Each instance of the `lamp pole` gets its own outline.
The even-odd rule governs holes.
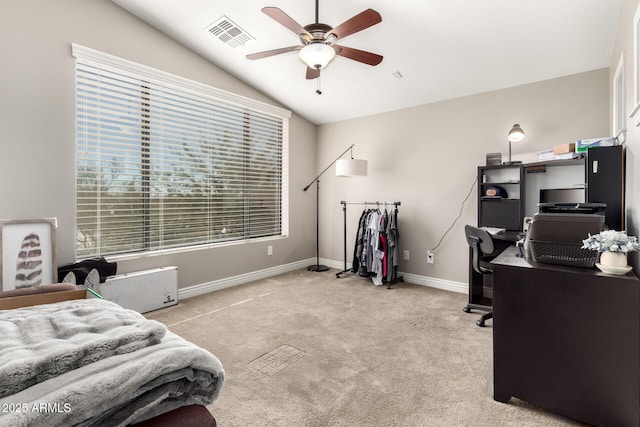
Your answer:
[[[304,191],[307,191],[309,187],[321,177],[330,167],[334,164],[345,154],[350,150],[352,149],[352,147],[356,144],[353,144],[349,147],[343,152],[334,160],[321,172],[304,188]]]
[[[317,206],[316,213],[316,264],[307,267],[308,271],[320,272],[329,270],[329,266],[321,265],[319,263],[319,204],[319,183],[320,183],[319,179],[316,179],[316,208]]]
[[[319,263],[319,187],[320,189],[319,182],[320,184],[319,178],[334,164],[351,149],[356,144],[352,144],[315,177],[303,190],[306,192],[315,181],[316,185],[316,251],[316,264],[308,266],[307,269],[310,271],[320,272],[329,270],[329,266],[321,265]]]

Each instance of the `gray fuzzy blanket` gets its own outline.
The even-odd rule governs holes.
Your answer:
[[[95,360],[31,385],[15,393],[0,398],[0,425],[22,426],[77,425],[85,426],[94,425],[122,426],[143,421],[182,406],[193,404],[207,405],[214,401],[220,392],[224,378],[224,371],[218,359],[207,351],[166,330],[159,324],[165,332],[158,344],[143,346],[128,352],[112,352],[110,356]],[[109,301],[91,299],[76,302],[90,311],[114,311],[110,317],[123,318],[142,316],[135,312],[123,309]],[[79,327],[83,332],[90,335],[105,322],[118,322],[101,317],[97,324],[82,326],[83,322],[72,322],[77,326],[61,325],[52,329],[75,330]],[[52,316],[70,302],[39,306]],[[0,317],[15,325],[15,313],[22,310],[12,310],[10,315],[0,311]],[[134,341],[122,335],[121,340],[126,346]],[[137,326],[134,335],[145,329]],[[0,389],[4,389],[4,383],[0,381]],[[81,318],[94,317],[91,313]],[[144,320],[152,325],[158,322]],[[6,370],[3,361],[0,370]],[[37,344],[31,341],[27,346]],[[72,353],[76,354],[74,344]],[[53,371],[45,367],[44,371]]]
[[[128,353],[159,343],[166,331],[164,325],[144,318],[141,314],[128,310],[124,310],[116,304],[104,300],[91,299],[66,301],[56,304],[50,304],[13,310],[0,311],[0,397],[13,394],[35,384],[77,368],[114,355]]]

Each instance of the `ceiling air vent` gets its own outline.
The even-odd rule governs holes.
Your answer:
[[[208,26],[205,29],[224,43],[233,48],[244,45],[249,42],[256,39],[253,37],[227,17],[223,15],[222,17]]]

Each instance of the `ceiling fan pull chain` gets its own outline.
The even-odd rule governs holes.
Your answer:
[[[321,71],[319,68],[318,70],[317,87],[316,94],[320,95],[322,94],[321,87]]]

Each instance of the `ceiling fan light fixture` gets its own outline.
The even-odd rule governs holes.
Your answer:
[[[321,42],[316,42],[305,45],[299,52],[299,59],[310,68],[315,69],[323,69],[336,57],[336,51],[330,46]]]

